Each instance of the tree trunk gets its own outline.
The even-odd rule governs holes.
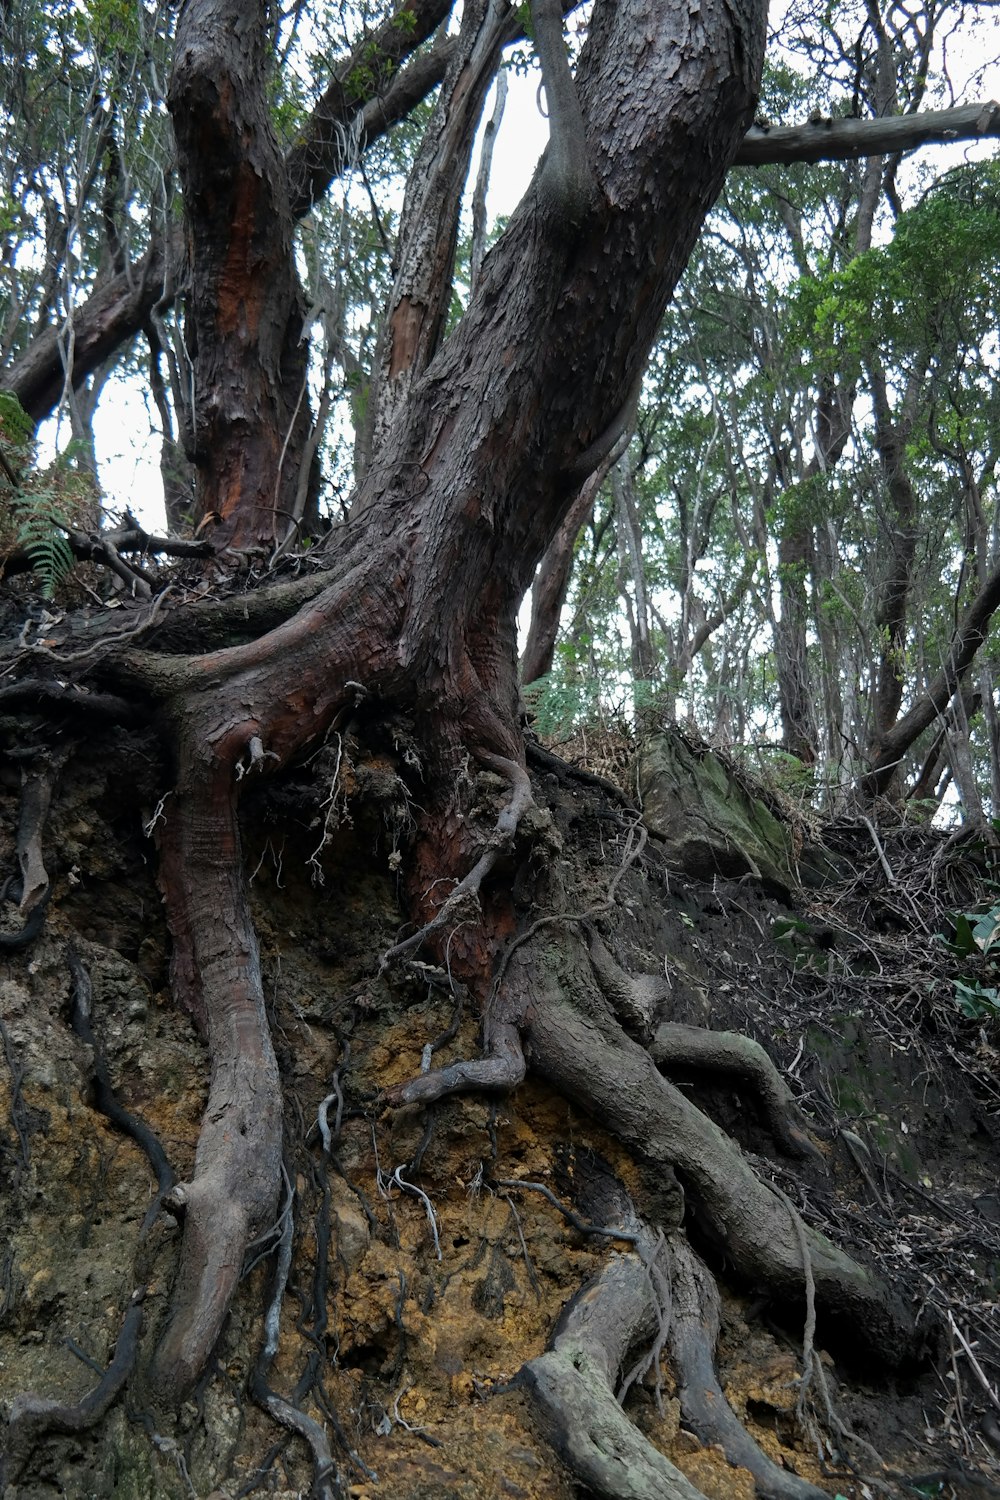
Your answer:
[[[552,817],[533,802],[518,714],[516,611],[538,565],[586,482],[613,453],[632,417],[635,392],[666,304],[754,109],[766,18],[756,0],[707,0],[695,9],[647,0],[597,0],[574,78],[553,0],[537,0],[531,13],[551,120],[551,142],[525,198],[483,265],[467,312],[445,341],[441,337],[454,231],[443,189],[461,177],[485,83],[510,20],[486,4],[468,6],[415,193],[428,211],[409,213],[382,364],[375,451],[346,521],[330,531],[310,576],[250,589],[208,613],[183,608],[162,628],[153,611],[107,645],[94,674],[152,705],[175,766],[173,795],[160,801],[161,886],[173,943],[174,994],[202,1024],[211,1057],[211,1083],[191,1180],[166,1196],[184,1223],[172,1304],[151,1368],[152,1395],[165,1405],[190,1395],[216,1344],[251,1243],[272,1229],[284,1255],[292,1233],[279,1206],[283,1112],[239,843],[238,804],[244,788],[342,740],[348,718],[390,736],[411,776],[413,838],[401,860],[400,887],[413,928],[382,955],[383,969],[412,962],[468,992],[480,1018],[484,1055],[392,1081],[378,1107],[429,1105],[457,1090],[512,1090],[531,1066],[664,1178],[682,1174],[707,1241],[721,1242],[741,1278],[849,1322],[868,1346],[898,1364],[913,1352],[911,1319],[874,1275],[802,1221],[727,1134],[662,1074],[672,1055],[681,1066],[700,1050],[685,1028],[651,1036],[650,986],[625,974],[587,933],[644,849],[640,819],[622,825],[622,867],[587,913],[568,906]],[[188,0],[181,15],[171,96],[184,187],[191,285],[187,329],[195,371],[194,432],[201,512],[234,551],[274,545],[303,463],[307,432],[288,176],[268,122],[264,7],[230,0]],[[784,1098],[761,1057],[730,1039],[714,1056]],[[256,1393],[271,1414],[283,1404],[265,1390],[286,1281],[278,1273]],[[610,1326],[619,1294],[633,1307],[630,1329],[648,1323],[648,1301],[630,1263],[624,1289],[609,1288]],[[200,630],[225,610],[238,643],[215,648]],[[794,1122],[777,1120],[786,1149],[817,1154]],[[692,1272],[684,1327],[700,1322]],[[518,903],[518,880],[537,876],[538,895]],[[614,1338],[606,1385],[628,1351]],[[567,1397],[542,1380],[549,1415]],[[632,1443],[642,1474],[665,1471]]]
[[[330,535],[330,583],[298,616],[251,645],[178,661],[134,653],[128,666],[155,695],[169,699],[182,759],[202,766],[169,811],[168,848],[199,851],[206,831],[233,847],[224,819],[239,774],[275,769],[319,740],[357,695],[406,708],[414,718],[425,768],[421,837],[410,880],[417,921],[439,921],[438,892],[478,869],[456,792],[454,766],[464,747],[513,780],[523,757],[517,718],[516,611],[537,564],[586,478],[614,445],[665,305],[752,111],[762,43],[762,15],[714,5],[691,19],[646,0],[597,7],[575,81],[594,193],[585,208],[553,147],[499,245],[486,259],[470,310],[425,370],[415,361],[404,393],[394,384],[394,414],[346,526]],[[184,182],[192,277],[189,335],[196,372],[196,436],[202,513],[217,512],[223,534],[235,548],[272,541],[300,456],[305,424],[294,408],[303,361],[287,193],[264,101],[263,16],[227,0],[193,0],[182,14],[171,94]],[[277,1197],[277,1160],[270,1112],[247,1137],[239,1124],[241,1100],[226,1091],[237,1034],[265,1061],[252,957],[229,871],[193,855],[167,861],[164,875],[181,966],[195,954],[216,1078],[225,1095],[209,1113],[189,1200],[216,1200],[210,1224],[188,1210],[175,1314],[157,1358],[157,1384],[187,1390],[226,1313],[229,1284],[216,1269],[239,1264],[241,1250]],[[484,900],[484,929],[452,944],[450,962],[469,965],[479,987],[509,923],[503,891]],[[219,912],[231,913],[224,930],[243,956],[225,984],[205,977],[220,950]],[[246,1142],[253,1144],[263,1176],[244,1170]],[[518,818],[512,811],[500,831],[512,837]],[[450,262],[436,259],[436,276],[450,277]]]
[[[179,17],[169,101],[177,143],[190,261],[186,329],[195,385],[193,455],[198,475],[195,521],[216,520],[218,542],[239,550],[273,547],[288,531],[309,422],[301,301],[292,250],[292,226],[287,179],[266,104],[268,32],[256,7],[234,8],[224,0],[191,0]]]

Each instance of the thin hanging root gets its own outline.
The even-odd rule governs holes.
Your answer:
[[[512,788],[512,795],[498,815],[489,844],[474,866],[454,888],[432,919],[417,931],[388,950],[382,956],[380,971],[418,949],[429,936],[466,915],[470,906],[478,912],[480,888],[500,857],[510,846],[524,813],[534,805],[529,778],[523,767],[511,759],[480,750],[475,753],[481,762],[504,777]]]
[[[142,1322],[145,1291],[145,1287],[133,1292],[110,1364],[96,1386],[76,1404],[66,1405],[28,1392],[15,1397],[10,1408],[6,1446],[6,1471],[0,1462],[0,1493],[5,1493],[5,1485],[16,1481],[38,1442],[49,1433],[68,1435],[78,1433],[96,1425],[104,1416],[124,1386],[136,1362]]]
[[[264,1325],[264,1340],[252,1383],[253,1398],[281,1425],[304,1440],[311,1450],[315,1470],[311,1493],[319,1500],[334,1500],[339,1492],[338,1474],[326,1434],[321,1424],[269,1388],[268,1376],[278,1348],[281,1310],[291,1264],[294,1227],[292,1208],[292,1189],[287,1173],[283,1170],[286,1185],[287,1203],[281,1218],[281,1227],[272,1293]]]
[[[727,1402],[715,1372],[714,1353],[720,1326],[719,1297],[713,1276],[680,1236],[673,1239],[673,1308],[668,1340],[676,1371],[682,1414],[686,1423],[705,1445],[719,1445],[730,1464],[750,1471],[759,1495],[769,1500],[827,1500],[822,1491],[771,1461],[757,1446]]]
[[[94,1086],[94,1102],[98,1110],[119,1130],[134,1140],[144,1153],[157,1178],[157,1196],[148,1208],[140,1233],[145,1234],[157,1217],[161,1201],[174,1187],[176,1176],[159,1139],[145,1122],[125,1109],[113,1089],[104,1050],[94,1034],[92,1027],[92,987],[90,977],[73,943],[67,945],[67,962],[72,979],[70,1019],[74,1031],[91,1050],[93,1060],[91,1067]]]
[[[678,1023],[663,1023],[658,1027],[649,1047],[649,1052],[659,1068],[667,1072],[674,1068],[689,1068],[736,1077],[753,1092],[770,1131],[779,1147],[792,1156],[812,1159],[826,1167],[826,1159],[810,1139],[796,1104],[785,1082],[763,1047],[753,1040],[738,1033],[718,1032]]]
[[[547,1437],[579,1480],[603,1500],[704,1500],[701,1492],[640,1433],[618,1405],[615,1393],[619,1373],[631,1348],[655,1335],[658,1322],[645,1256],[631,1254],[613,1259],[596,1280],[581,1292],[565,1314],[551,1348],[524,1366],[519,1380],[529,1393]],[[649,1253],[655,1252],[656,1237],[647,1231]]]

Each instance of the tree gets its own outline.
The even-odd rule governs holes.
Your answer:
[[[169,1316],[143,1378],[148,1401],[164,1407],[183,1401],[202,1377],[229,1310],[248,1251],[277,1222],[282,1194],[282,1099],[244,870],[238,809],[244,789],[332,746],[348,716],[395,739],[420,795],[399,784],[414,828],[402,865],[410,930],[382,956],[387,968],[429,957],[473,998],[482,1019],[483,1055],[387,1088],[383,1108],[424,1105],[458,1092],[515,1090],[530,1066],[666,1174],[680,1171],[739,1274],[845,1318],[878,1356],[897,1364],[915,1347],[910,1315],[868,1269],[809,1228],[660,1069],[702,1056],[698,1035],[668,1031],[651,1050],[646,991],[618,968],[581,915],[566,911],[556,868],[545,875],[541,918],[514,900],[509,869],[518,850],[556,848],[553,830],[532,796],[519,714],[515,616],[536,568],[583,485],[620,443],[664,309],[754,115],[764,41],[763,6],[707,3],[694,10],[642,0],[597,0],[574,72],[554,0],[534,0],[529,23],[549,105],[550,142],[528,194],[482,265],[465,313],[448,331],[459,201],[486,92],[521,18],[497,0],[471,0],[456,30],[417,50],[443,23],[445,6],[422,0],[380,21],[339,64],[286,151],[279,146],[272,111],[274,19],[265,5],[189,0],[177,16],[168,92],[183,229],[163,200],[137,258],[94,268],[91,296],[58,316],[34,293],[46,323],[12,359],[4,383],[33,418],[49,410],[57,388],[80,389],[122,341],[149,326],[182,291],[189,398],[181,425],[196,480],[194,528],[224,567],[272,554],[301,524],[312,455],[305,314],[293,234],[338,169],[345,125],[360,116],[370,138],[439,85],[406,187],[389,296],[364,404],[368,458],[347,514],[317,543],[315,567],[210,601],[168,608],[160,591],[123,632],[78,615],[20,632],[7,650],[8,702],[153,719],[173,774],[155,820],[176,998],[206,1033],[212,1075],[192,1176],[163,1195],[184,1226]],[[577,1323],[525,1372],[528,1386],[581,1480],[597,1493],[691,1495],[691,1486],[620,1416],[612,1386],[633,1338],[651,1319],[650,1287],[663,1277],[657,1232],[619,1197],[620,1236],[635,1247],[601,1281],[597,1324]],[[781,1083],[755,1050],[735,1039],[724,1062],[763,1080],[773,1128],[790,1152],[815,1152]],[[19,839],[28,935],[44,904],[43,812],[26,798]],[[711,1301],[710,1278],[679,1240],[674,1278],[691,1327]],[[85,1419],[26,1401],[13,1411],[11,1446],[16,1458],[41,1428]],[[752,1452],[768,1493],[814,1494]],[[312,1443],[316,1434],[265,1386],[259,1399]],[[493,796],[493,828],[473,808],[473,771]],[[136,543],[120,532],[90,543],[106,561]],[[728,1452],[744,1440],[721,1416],[716,1432]],[[129,1309],[125,1329],[134,1343],[140,1312]]]
[[[606,692],[631,671],[615,651],[614,611],[621,609],[636,632],[652,608],[654,672],[642,665],[643,695],[672,717],[682,684],[688,713],[711,736],[734,740],[727,704],[740,703],[739,718],[801,765],[832,806],[879,794],[908,795],[921,784],[926,727],[953,714],[945,740],[952,760],[977,761],[979,783],[990,781],[985,737],[973,755],[952,699],[988,630],[994,558],[987,519],[995,465],[988,430],[996,300],[994,276],[996,216],[990,164],[955,166],[938,178],[889,156],[837,163],[825,167],[762,167],[731,173],[666,318],[644,383],[629,463],[647,498],[641,528],[642,578],[622,591],[613,584],[614,561],[581,561],[572,588],[574,620],[558,658],[571,664],[574,634],[586,642],[592,665],[604,651]],[[883,132],[886,109],[902,108],[892,127],[911,131],[936,77],[935,36],[948,23],[945,11],[880,19],[879,13],[838,6],[820,20],[792,12],[783,29],[786,48],[819,64],[802,73],[777,60],[765,75],[762,112],[779,118],[809,110],[832,139],[846,110]],[[964,672],[938,680],[932,703],[923,694],[955,643],[947,641],[941,622],[973,605]],[[546,610],[549,650],[537,650],[535,624],[525,660],[532,676],[553,661],[555,610]],[[985,816],[975,774],[955,772],[970,820]],[[940,433],[942,407],[973,420],[955,449]],[[767,669],[757,675],[762,695],[751,707],[745,665],[750,642]],[[570,551],[557,537],[535,588],[560,575],[554,560]],[[564,697],[559,670],[540,690],[546,714]],[[993,692],[978,694],[974,713],[994,722]],[[897,720],[917,697],[923,705],[896,735]],[[770,139],[771,127],[759,124],[755,141]],[[770,682],[777,684],[777,718],[771,709]]]

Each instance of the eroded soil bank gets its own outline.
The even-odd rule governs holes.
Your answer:
[[[407,806],[393,754],[350,744],[334,785],[311,768],[244,800],[244,844],[284,1093],[293,1258],[270,1387],[324,1425],[345,1494],[376,1497],[568,1497],[580,1493],[536,1428],[517,1373],[545,1348],[565,1307],[623,1246],[579,1232],[530,1181],[570,1205],[579,1174],[609,1169],[652,1220],[676,1187],[632,1157],[606,1131],[533,1076],[510,1098],[454,1098],[424,1109],[384,1110],[382,1091],[434,1066],[477,1052],[476,1019],[457,1012],[445,972],[411,967],[408,980],[379,976],[379,959],[401,930],[397,883],[407,847]],[[689,1076],[684,1084],[812,1223],[890,1280],[928,1328],[924,1363],[892,1375],[857,1363],[832,1327],[818,1326],[816,1345],[844,1430],[820,1442],[797,1420],[803,1312],[732,1282],[689,1207],[686,1228],[724,1287],[720,1371],[729,1400],[767,1455],[830,1494],[989,1494],[1000,1438],[990,1396],[1000,1372],[997,1052],[989,1025],[960,1014],[953,980],[986,978],[944,947],[948,916],[987,898],[985,855],[917,828],[884,834],[878,850],[862,824],[828,832],[838,880],[785,900],[756,878],[698,878],[669,866],[655,837],[619,884],[615,909],[594,925],[621,966],[659,981],[659,1017],[752,1034],[788,1077],[823,1159],[801,1164],[778,1154],[754,1107],[719,1080]],[[140,1367],[164,1322],[180,1235],[175,1220],[155,1207],[158,1187],[146,1153],[101,1110],[94,1051],[71,1025],[69,943],[92,980],[94,1036],[117,1100],[156,1133],[178,1178],[189,1176],[209,1081],[203,1041],[170,1001],[167,942],[149,839],[166,778],[151,742],[139,734],[66,761],[57,781],[43,847],[53,890],[43,932],[25,948],[0,954],[4,1063],[0,1071],[0,1390],[6,1407],[25,1390],[69,1404],[85,1396],[108,1365],[133,1290],[145,1286]],[[46,1435],[7,1466],[10,1500],[309,1494],[315,1468],[307,1447],[253,1401],[251,1385],[275,1260],[268,1242],[248,1269],[211,1368],[175,1421],[149,1408],[135,1378],[96,1425],[73,1436]],[[577,911],[598,905],[620,865],[633,819],[627,801],[548,761],[533,765],[535,801],[552,813],[562,844],[563,879]],[[753,1480],[686,1432],[666,1357],[629,1391],[625,1410],[707,1497],[752,1497]],[[3,862],[10,872],[21,787],[16,771],[2,785]],[[531,856],[507,878],[529,888]],[[13,931],[19,916],[8,900],[0,926]]]

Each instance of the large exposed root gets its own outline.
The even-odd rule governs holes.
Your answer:
[[[633,1253],[613,1257],[598,1276],[566,1308],[547,1351],[524,1365],[519,1378],[530,1394],[547,1437],[579,1479],[596,1494],[610,1500],[702,1500],[701,1492],[641,1434],[624,1412],[616,1395],[621,1370],[630,1351],[654,1338],[668,1317],[669,1283],[657,1258],[664,1241],[640,1220],[627,1194],[614,1179],[605,1183],[601,1211],[635,1246]],[[608,1233],[609,1225],[588,1232]]]
[[[153,1393],[165,1402],[176,1403],[197,1379],[218,1337],[240,1275],[247,1245],[269,1227],[275,1214],[280,1182],[282,1118],[279,1076],[265,1012],[258,946],[247,901],[233,792],[228,777],[215,784],[202,774],[192,751],[189,783],[180,785],[162,834],[161,878],[174,945],[174,981],[194,1013],[205,1019],[212,1070],[208,1101],[196,1153],[193,1181],[177,1185],[165,1201],[184,1217],[184,1231],[169,1323],[150,1370]]]
[[[649,1053],[627,1037],[595,992],[587,960],[577,945],[553,943],[534,954],[535,995],[525,1017],[526,1052],[531,1066],[608,1127],[647,1162],[675,1167],[692,1197],[704,1234],[720,1243],[739,1274],[748,1284],[798,1299],[804,1296],[805,1280],[801,1246],[784,1204],[768,1185],[758,1179],[736,1144],[661,1075]],[[808,1230],[807,1241],[819,1306],[850,1318],[861,1338],[884,1359],[896,1364],[914,1352],[912,1325],[906,1313],[874,1276],[818,1233]]]
[[[630,1350],[653,1335],[657,1323],[647,1267],[638,1254],[614,1258],[594,1283],[585,1289],[567,1311],[549,1350],[526,1364],[521,1375],[549,1441],[588,1489],[607,1500],[703,1500],[702,1493],[639,1432],[617,1403],[614,1393],[618,1375]]]
[[[549,1436],[576,1475],[599,1495],[687,1497],[701,1493],[657,1451],[628,1420],[620,1408],[632,1379],[656,1362],[663,1343],[668,1341],[675,1364],[683,1417],[706,1446],[720,1446],[729,1462],[751,1473],[759,1494],[769,1500],[823,1500],[823,1491],[776,1465],[760,1450],[728,1404],[715,1372],[714,1351],[719,1329],[719,1301],[714,1279],[680,1234],[658,1235],[640,1219],[620,1183],[612,1188],[623,1237],[633,1240],[634,1252],[614,1258],[568,1307],[547,1352],[526,1365],[521,1374]],[[652,1344],[650,1351],[621,1382],[618,1376],[631,1349]],[[607,1234],[609,1229],[582,1225],[574,1214],[574,1222],[585,1232]]]
[[[672,1303],[668,1340],[676,1373],[683,1419],[705,1445],[719,1445],[732,1465],[745,1468],[753,1475],[758,1494],[770,1500],[823,1500],[823,1492],[775,1463],[762,1453],[726,1400],[715,1370],[714,1353],[720,1326],[720,1303],[714,1279],[684,1239],[676,1235],[671,1241]]]
[[[675,1167],[689,1193],[700,1232],[722,1248],[746,1284],[800,1302],[805,1298],[807,1275],[799,1234],[781,1197],[757,1176],[736,1143],[661,1074],[651,1052],[628,1036],[595,983],[593,956],[565,936],[565,923],[543,919],[510,945],[499,970],[503,981],[492,1000],[485,1031],[503,1035],[509,1060],[519,1034],[528,1064],[612,1131],[641,1158],[659,1167]],[[805,1230],[805,1243],[819,1307],[848,1318],[865,1344],[890,1364],[904,1363],[916,1350],[912,1318],[875,1276],[817,1232]],[[722,1070],[748,1079],[758,1091],[770,1124],[784,1146],[800,1155],[818,1154],[794,1120],[793,1107],[763,1050],[730,1035],[666,1028],[656,1049],[661,1057],[703,1062],[716,1052]],[[396,1088],[388,1103],[425,1101],[475,1086],[490,1076],[497,1088],[519,1082],[518,1071],[501,1057],[456,1064]]]
[[[732,1076],[754,1094],[767,1125],[778,1146],[788,1154],[800,1158],[808,1157],[825,1165],[825,1159],[812,1142],[790,1090],[764,1049],[752,1039],[738,1033],[718,1032],[679,1023],[667,1022],[658,1027],[649,1045],[650,1055],[660,1069],[668,1072],[674,1068],[693,1069],[713,1075]]]
[[[670,992],[661,976],[629,974],[614,960],[599,935],[592,928],[588,932],[590,962],[603,996],[627,1032],[647,1044],[650,1054],[661,1070],[693,1069],[715,1075],[731,1076],[754,1094],[767,1126],[780,1148],[794,1157],[809,1157],[825,1165],[823,1157],[809,1138],[807,1129],[789,1088],[762,1046],[739,1033],[719,1032],[680,1023],[662,1022],[653,1033],[654,1022]]]

